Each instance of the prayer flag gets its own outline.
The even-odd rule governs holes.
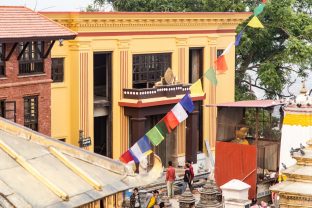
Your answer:
[[[177,103],[172,109],[171,111],[175,116],[179,122],[180,123],[184,121],[188,116],[188,115],[180,103]]]
[[[264,28],[264,27],[260,21],[256,16],[254,16],[247,25],[254,28]]]
[[[206,71],[205,75],[208,80],[213,84],[211,85],[215,85],[213,86],[217,85],[217,80],[215,70],[211,68],[210,68]]]
[[[201,79],[198,79],[197,81],[190,86],[190,91],[192,96],[199,95],[201,95],[201,97],[204,93],[202,89],[202,86]]]
[[[254,15],[257,16],[262,13],[265,6],[264,4],[259,4],[254,10]]]
[[[147,132],[146,135],[152,143],[155,146],[159,145],[162,141],[163,139],[164,141],[164,137],[163,136],[156,127],[155,125],[154,127]]]
[[[166,124],[163,119],[161,121],[156,124],[156,127],[158,130],[163,136],[164,137],[166,137],[166,134],[170,133],[171,131],[170,127],[166,125]]]
[[[231,48],[234,44],[234,42],[231,42],[223,52],[221,55],[221,56],[224,55],[228,54],[229,53]]]
[[[236,36],[235,45],[236,46],[238,46],[239,45],[243,34],[243,30]]]
[[[263,2],[265,5],[266,1],[267,0],[262,0],[262,4]]]
[[[184,97],[180,100],[180,104],[184,107],[184,109],[190,113],[193,112],[193,111],[195,107],[191,98],[189,92],[187,92]]]
[[[171,128],[172,129],[174,129],[177,125],[178,127],[179,122],[175,116],[172,111],[169,111],[164,118],[164,120],[165,124]]]
[[[121,159],[119,160],[125,163],[129,163],[130,161],[134,160],[134,159],[132,155],[128,149],[123,155],[121,155],[119,159]]]
[[[131,155],[132,153],[133,158],[136,163],[139,163],[142,159],[143,158],[151,153],[152,153],[150,142],[146,136],[143,136],[140,140],[135,143],[130,149]]]
[[[226,73],[224,72],[228,69],[226,61],[225,56],[219,56],[215,62],[216,66],[216,70],[220,73]]]

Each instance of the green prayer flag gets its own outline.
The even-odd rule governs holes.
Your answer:
[[[162,119],[160,122],[156,124],[156,127],[160,133],[161,133],[163,137],[166,137],[166,134],[170,133],[169,132],[167,127],[164,121]]]
[[[160,144],[164,138],[163,136],[156,127],[155,125],[154,127],[147,132],[146,135],[154,146],[156,146]]]
[[[211,68],[209,68],[205,73],[206,78],[211,81],[212,85],[217,85],[217,81],[216,74],[215,70]]]
[[[262,13],[265,6],[264,4],[261,4],[257,6],[254,10],[254,15],[257,16]]]

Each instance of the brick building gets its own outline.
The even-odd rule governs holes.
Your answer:
[[[0,105],[0,116],[16,122],[20,124],[47,135],[51,135],[51,81],[51,63],[50,52],[54,44],[58,40],[63,40],[74,39],[76,34],[68,29],[37,13],[25,7],[11,7],[1,6],[0,9]]]

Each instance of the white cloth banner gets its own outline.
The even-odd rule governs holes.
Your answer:
[[[172,112],[175,116],[179,122],[180,123],[184,121],[188,116],[187,112],[184,109],[180,103],[178,103],[172,108],[171,112],[172,110]]]
[[[304,127],[306,126],[283,125],[282,130],[281,146],[280,151],[280,166],[279,164],[280,171],[284,169],[283,168],[282,163],[286,165],[287,169],[291,166],[296,164],[296,160],[291,157],[290,152],[291,148],[293,147],[294,149],[300,147],[300,142],[303,146],[307,146],[306,142],[310,139],[312,138],[312,126]]]
[[[142,152],[138,144],[139,143],[135,143],[130,149],[132,153],[138,160],[138,161],[143,160],[141,159],[145,157],[144,153],[142,153]]]

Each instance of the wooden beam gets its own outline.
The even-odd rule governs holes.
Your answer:
[[[5,60],[6,61],[8,61],[12,55],[14,51],[18,44],[19,43],[14,43],[14,44],[11,49],[10,52],[9,52],[7,57],[6,58],[4,54],[3,57]],[[6,51],[6,43],[4,48],[5,48]],[[3,53],[5,54],[5,52]]]
[[[52,48],[55,43],[55,40],[53,40],[50,44],[47,50],[44,54],[43,57],[44,59],[48,57],[49,53],[50,53]],[[44,50],[44,47],[43,48]]]
[[[20,60],[21,57],[27,48],[30,42],[26,42],[26,44],[24,44],[22,49],[17,58],[17,60]]]
[[[67,167],[88,183],[97,190],[101,192],[102,188],[101,184],[91,177],[85,172],[77,166],[70,161],[59,151],[55,148],[50,146],[48,149],[49,149],[50,153],[56,157],[58,159]]]
[[[5,152],[11,157],[20,165],[27,171],[42,183],[54,193],[63,200],[66,201],[70,198],[69,197],[64,191],[59,188],[46,178],[37,170],[21,156],[17,153],[9,146],[2,141],[0,139],[0,148]]]

